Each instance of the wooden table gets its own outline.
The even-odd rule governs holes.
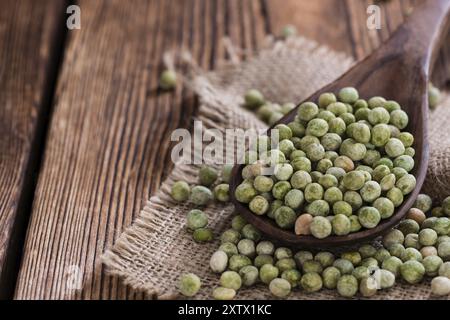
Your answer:
[[[146,299],[150,297],[124,286],[119,279],[106,275],[100,260],[100,254],[116,240],[124,228],[132,223],[144,201],[156,190],[170,169],[170,132],[179,127],[188,127],[196,106],[189,90],[180,86],[175,93],[162,94],[156,90],[163,54],[166,50],[188,48],[201,66],[206,69],[213,69],[219,61],[227,58],[222,38],[227,35],[234,44],[248,50],[257,49],[267,34],[276,33],[287,23],[296,25],[300,34],[360,59],[376,48],[403,20],[419,1],[405,0],[381,1],[382,25],[381,30],[369,31],[366,26],[367,7],[373,1],[359,0],[133,0],[80,0],[75,3],[81,7],[81,30],[66,29],[66,9],[70,3],[63,0],[1,0],[0,6],[0,297],[22,299]],[[433,75],[435,83],[442,86],[448,83],[450,72],[450,46],[442,51]],[[81,290],[68,285],[75,274],[83,277]]]

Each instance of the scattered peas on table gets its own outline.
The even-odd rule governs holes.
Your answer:
[[[385,234],[379,244],[363,244],[353,251],[348,251],[337,254],[327,251],[314,252],[302,250],[295,253],[288,247],[277,247],[270,241],[266,239],[240,215],[233,216],[230,228],[224,231],[220,237],[220,246],[211,256],[209,265],[212,272],[220,275],[217,287],[210,293],[215,300],[229,300],[234,298],[241,288],[251,287],[255,285],[267,285],[270,293],[277,298],[286,298],[295,290],[312,293],[325,289],[334,290],[342,297],[351,298],[356,296],[371,297],[382,291],[393,287],[399,281],[412,285],[421,283],[425,278],[431,278],[431,293],[436,296],[444,296],[450,294],[450,197],[445,198],[441,206],[433,207],[431,196],[420,194],[402,222],[395,228]],[[198,209],[193,209],[187,213],[186,230],[200,232],[208,241],[212,240],[212,233],[207,232],[208,219],[206,214]],[[338,220],[334,223],[321,216],[315,220],[314,232],[322,237],[332,229],[347,230],[350,223],[347,215],[337,213]],[[200,290],[201,281],[194,273],[181,274],[179,285],[179,292],[187,297],[192,297]],[[217,182],[218,174],[212,184]],[[177,189],[180,183],[174,183]]]
[[[381,291],[394,287],[397,281],[412,285],[421,283],[425,278],[432,278],[431,291],[434,296],[444,296],[450,294],[450,197],[444,199],[442,209],[443,215],[438,217],[433,216],[432,200],[428,195],[420,194],[415,203],[416,207],[423,208],[425,212],[418,208],[411,208],[406,217],[399,226],[385,234],[379,243],[360,245],[357,249],[336,254],[329,251],[319,251],[315,252],[303,250],[294,253],[288,247],[277,247],[271,242],[261,236],[248,238],[240,232],[245,224],[245,219],[239,215],[235,216],[232,223],[236,228],[226,230],[221,238],[221,244],[218,250],[212,255],[210,263],[213,272],[217,272],[217,261],[220,257],[221,265],[220,269],[234,272],[224,278],[228,281],[220,281],[221,287],[229,287],[237,293],[239,289],[237,276],[241,277],[240,287],[249,287],[260,284],[267,285],[272,295],[277,298],[286,298],[295,290],[312,293],[325,289],[334,290],[342,297],[351,298],[356,296],[371,297]],[[238,261],[224,267],[226,259]]]
[[[297,28],[295,26],[291,25],[287,25],[283,27],[281,31],[281,37],[286,39],[287,38],[297,35]]]
[[[431,109],[435,109],[438,105],[440,101],[441,97],[440,90],[437,88],[430,82],[429,84],[428,93],[428,98],[429,106]]]
[[[262,163],[250,164],[246,167],[244,181],[236,190],[236,199],[247,204],[255,214],[266,215],[281,227],[291,229],[299,236],[311,234],[318,238],[343,235],[374,227],[383,219],[389,219],[408,193],[414,189],[416,179],[409,173],[414,166],[413,137],[403,130],[407,125],[407,116],[397,103],[380,97],[362,100],[354,88],[345,88],[336,96],[331,93],[323,94],[317,104],[309,103],[299,109],[297,121],[287,126],[279,125],[280,135],[287,141],[282,144],[283,151],[272,150],[280,160],[273,177],[259,175]],[[342,297],[372,297],[380,291],[392,288],[398,282],[415,285],[431,278],[431,291],[434,296],[450,295],[450,197],[445,198],[440,206],[434,206],[431,197],[421,193],[398,226],[385,234],[379,242],[361,244],[353,251],[339,252],[302,250],[295,252],[286,247],[278,247],[239,215],[234,216],[229,227],[220,236],[220,245],[210,258],[209,265],[212,272],[218,274],[218,283],[211,293],[212,298],[219,300],[232,300],[242,288],[267,285],[270,293],[277,298],[288,298],[292,291],[312,293],[325,289],[334,290]],[[172,185],[171,196],[175,202],[189,202],[197,207],[189,211],[186,218],[186,230],[193,233],[193,239],[199,243],[214,240],[214,235],[208,227],[208,216],[202,209],[214,200],[224,203],[229,203],[229,184],[232,166],[226,164],[220,172],[205,165],[199,171],[198,185],[190,185],[183,181],[177,181]],[[201,280],[194,273],[184,273],[179,278],[179,292],[186,297],[193,297],[201,288]],[[248,93],[245,100],[249,108],[257,112],[268,105],[257,90]],[[295,107],[279,107],[277,118]]]
[[[175,71],[171,70],[164,70],[161,75],[159,81],[159,85],[161,89],[166,90],[171,90],[175,88],[177,81],[177,75]]]

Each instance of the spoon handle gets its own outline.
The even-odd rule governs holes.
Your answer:
[[[403,54],[405,58],[412,59],[412,63],[418,63],[422,68],[425,75],[427,76],[437,57],[438,50],[442,44],[449,29],[450,25],[450,0],[428,0],[420,6],[416,8],[412,14],[403,25],[401,25],[386,45],[393,52]]]

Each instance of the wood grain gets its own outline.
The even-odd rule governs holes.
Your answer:
[[[191,117],[195,112],[195,105],[188,90],[180,84],[175,93],[162,93],[155,90],[159,74],[162,69],[161,60],[165,50],[188,48],[202,67],[208,69],[215,67],[228,56],[221,39],[227,35],[232,42],[248,51],[255,50],[262,42],[267,33],[277,33],[287,22],[296,25],[300,33],[360,59],[379,45],[378,37],[368,43],[364,34],[365,18],[365,7],[356,8],[356,2],[336,0],[311,1],[307,0],[184,0],[134,0],[132,6],[123,4],[122,0],[81,0],[82,30],[70,32],[56,97],[45,156],[36,191],[15,297],[21,299],[137,299],[152,298],[132,291],[115,278],[105,274],[99,258],[104,249],[112,245],[126,226],[130,225],[143,203],[159,186],[170,168],[170,132],[177,127],[189,127]],[[67,284],[71,277],[70,266],[77,266],[83,277],[83,289],[69,289]],[[362,24],[352,24],[354,18]]]
[[[383,41],[386,41],[391,33],[395,31],[398,26],[412,13],[415,8],[424,2],[424,0],[392,0],[388,1],[354,0],[344,0],[348,14],[348,19],[350,37],[354,39],[352,43],[355,54],[355,58],[361,59],[369,54],[375,49],[381,45]],[[450,34],[448,34],[432,72],[431,77],[434,84],[441,88],[450,87]],[[369,30],[366,25],[367,17],[366,10],[369,5],[375,3],[381,6],[381,29],[377,30]]]
[[[353,56],[352,38],[348,34],[348,22],[347,24],[345,1],[338,0],[305,1],[287,0],[283,1],[273,0],[267,0],[267,4],[270,15],[271,25],[275,34],[278,34],[287,23],[296,26],[298,33],[306,37],[317,40],[335,50],[344,52]]]
[[[175,94],[155,92],[160,71],[162,55],[166,50],[188,48],[204,68],[211,68],[226,53],[219,43],[223,35],[229,35],[233,41],[252,51],[262,38],[265,24],[259,1],[134,1],[132,6],[124,6],[122,0],[106,1],[85,1],[79,2],[82,12],[82,30],[70,32],[63,67],[56,94],[56,101],[43,165],[36,192],[16,294],[17,299],[136,299],[147,298],[127,288],[117,279],[104,274],[100,256],[107,246],[111,246],[124,228],[130,224],[145,200],[156,190],[165,174],[170,168],[170,134],[173,129],[188,126],[194,110],[192,103],[185,103],[190,94],[180,85]],[[67,282],[73,274],[70,266],[77,266],[83,276],[83,288],[79,290],[68,288]]]
[[[37,1],[27,0],[5,0],[0,2],[0,169],[0,298],[9,298],[14,289],[14,282],[19,264],[22,244],[35,182],[35,174],[38,169],[46,118],[49,112],[49,100],[56,67],[58,45],[61,39],[58,25],[63,17],[63,1],[56,2],[49,0]]]
[[[414,8],[421,4],[424,0],[397,0],[383,1],[361,0],[346,0],[340,1],[332,0],[306,1],[287,0],[282,2],[275,0],[266,0],[267,6],[270,13],[270,24],[274,33],[278,32],[288,23],[296,26],[300,34],[326,44],[333,49],[344,52],[359,60],[370,54],[373,50],[380,46],[383,41],[387,40],[392,32],[410,15]],[[432,72],[432,81],[439,87],[450,87],[450,34],[449,34]],[[366,23],[368,16],[366,10],[370,4],[378,4],[381,9],[381,30],[368,30]]]

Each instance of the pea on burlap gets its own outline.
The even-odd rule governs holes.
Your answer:
[[[274,44],[260,51],[257,56],[244,62],[223,67],[214,72],[196,72],[188,82],[199,97],[200,106],[197,120],[202,121],[205,128],[214,128],[222,132],[228,128],[265,128],[264,124],[251,113],[241,108],[243,94],[250,88],[259,88],[267,99],[277,102],[300,101],[347,70],[353,62],[350,58],[303,38],[296,38]],[[177,296],[177,282],[181,273],[194,272],[202,279],[202,288],[195,298],[202,299],[211,298],[212,291],[218,284],[219,276],[209,271],[209,258],[219,245],[219,240],[206,244],[197,244],[192,239],[192,235],[185,230],[185,220],[187,211],[193,207],[187,204],[177,204],[170,198],[170,187],[174,181],[185,180],[192,184],[196,184],[198,167],[193,165],[176,164],[173,171],[162,185],[160,190],[149,200],[137,219],[120,237],[113,247],[104,254],[104,262],[109,272],[122,278],[125,283],[136,289],[145,291],[150,294],[155,294],[160,298],[173,298]],[[431,148],[429,172],[424,189],[437,201],[450,194],[450,101],[447,97],[440,107],[430,115],[430,138]],[[392,289],[380,291],[374,299],[425,299],[430,296],[429,281],[413,286],[399,283]],[[217,237],[230,226],[230,221],[234,214],[232,205],[211,204],[205,210],[209,217],[209,225]],[[260,284],[254,287],[239,290],[237,299],[262,299],[271,298],[268,287]],[[297,287],[288,298],[295,299],[336,299],[340,297],[334,291],[326,290],[313,294],[307,294]]]

